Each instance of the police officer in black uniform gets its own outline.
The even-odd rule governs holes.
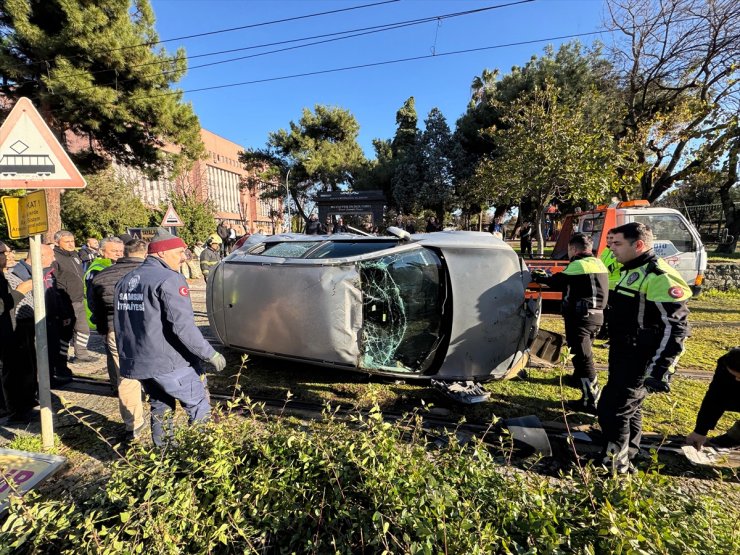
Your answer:
[[[691,290],[675,269],[654,254],[652,230],[642,223],[632,222],[613,229],[611,248],[618,262],[623,263],[621,280],[615,287],[609,313],[609,376],[598,406],[598,415],[604,443],[600,460],[617,473],[635,472],[631,461],[639,450],[642,431],[642,404],[647,392],[669,392],[671,379],[677,361],[684,349],[684,340],[689,334],[687,301],[691,296]]]
[[[574,377],[575,384],[581,389],[582,397],[579,401],[570,401],[566,404],[573,410],[595,414],[600,393],[593,361],[592,347],[594,338],[603,322],[603,312],[606,307],[608,292],[608,271],[601,261],[593,256],[592,249],[593,245],[590,237],[581,233],[575,233],[568,242],[569,265],[561,272],[548,276],[541,271],[533,272],[532,279],[553,289],[564,292],[562,305],[567,343],[573,355]]]

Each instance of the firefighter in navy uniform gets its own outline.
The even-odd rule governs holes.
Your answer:
[[[200,361],[210,361],[219,372],[225,368],[226,361],[204,338],[195,324],[190,294],[184,277],[177,271],[184,260],[185,242],[160,228],[148,246],[148,256],[141,265],[121,278],[115,288],[114,299],[114,329],[119,358],[121,377],[139,380],[150,399],[152,438],[156,445],[162,445],[165,434],[163,423],[166,413],[175,409],[175,400],[179,401],[188,415],[190,422],[207,420],[210,416],[210,405],[205,378]]]
[[[594,339],[603,323],[603,312],[606,306],[608,290],[608,271],[602,262],[592,254],[592,241],[590,237],[581,233],[575,233],[568,242],[569,264],[562,272],[548,276],[540,271],[533,272],[532,279],[553,289],[564,292],[562,305],[567,343],[573,355],[574,372],[573,376],[574,384],[581,389],[582,399],[566,403],[570,409],[595,414],[600,393],[593,361],[592,347]]]
[[[621,279],[613,291],[609,314],[609,376],[598,406],[599,423],[603,434],[602,462],[618,473],[635,472],[631,460],[638,454],[642,432],[642,404],[647,392],[669,392],[671,379],[677,361],[684,349],[684,340],[689,334],[687,301],[691,296],[691,290],[675,269],[654,254],[652,230],[643,224],[634,222],[614,228],[611,248],[618,262],[623,264]]]

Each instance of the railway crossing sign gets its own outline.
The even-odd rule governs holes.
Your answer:
[[[17,102],[0,128],[0,189],[85,188],[86,182],[57,139],[28,98],[22,97]]]
[[[166,212],[163,218],[161,225],[163,227],[181,227],[185,225],[182,220],[175,210],[171,203],[169,204]]]

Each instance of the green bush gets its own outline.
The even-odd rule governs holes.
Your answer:
[[[14,501],[0,532],[0,553],[306,553],[732,553],[740,550],[736,509],[707,498],[691,497],[657,473],[620,479],[597,476],[588,469],[584,477],[564,476],[556,481],[501,465],[485,445],[473,443],[461,447],[451,435],[445,448],[434,448],[428,444],[417,419],[389,425],[376,408],[368,417],[358,417],[351,427],[335,420],[328,411],[322,423],[302,423],[268,419],[263,415],[225,416],[202,431],[189,427],[177,431],[177,444],[164,452],[139,446],[114,466],[104,490],[89,500],[42,500],[35,493]]]
[[[87,237],[101,238],[124,233],[127,227],[138,227],[146,225],[152,213],[135,194],[133,182],[117,175],[110,169],[100,173],[86,176],[88,185],[85,189],[69,190],[62,196],[62,219],[64,228],[75,234],[79,244],[83,244]]]

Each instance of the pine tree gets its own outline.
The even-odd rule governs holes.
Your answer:
[[[81,170],[100,169],[110,156],[122,164],[139,168],[152,175],[177,169],[181,163],[198,157],[204,152],[199,133],[199,122],[190,105],[182,102],[182,93],[169,88],[184,75],[187,66],[183,49],[171,56],[164,48],[156,48],[158,37],[154,30],[154,14],[147,0],[0,0],[0,72],[3,76],[0,92],[11,101],[24,96],[30,98],[63,143],[68,130],[88,140],[89,149],[75,157]],[[166,159],[161,147],[167,143],[177,144],[180,150]],[[60,202],[51,195],[49,205],[50,216]],[[50,222],[50,231],[58,229],[60,222]]]

